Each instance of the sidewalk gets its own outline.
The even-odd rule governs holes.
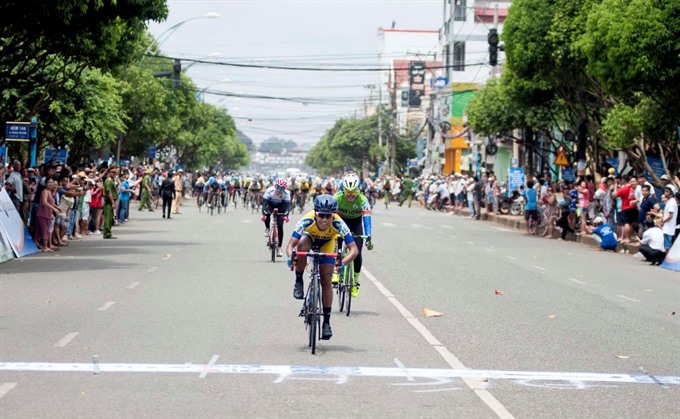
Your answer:
[[[490,214],[482,209],[481,219],[525,232],[526,230],[526,222],[522,216],[518,216],[497,214]],[[567,241],[573,241],[594,247],[598,247],[598,245],[591,235],[587,234],[582,235],[568,234]],[[619,243],[617,247],[616,251],[620,253],[628,253],[632,255],[637,253],[639,248],[639,243],[629,243],[625,244]],[[456,215],[469,217],[469,209],[465,207],[453,209],[452,214]],[[560,231],[556,229],[553,232],[553,238],[560,238]]]

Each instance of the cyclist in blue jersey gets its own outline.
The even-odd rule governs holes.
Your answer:
[[[342,236],[349,251],[341,262],[346,265],[356,258],[359,252],[349,229],[345,223],[336,213],[338,208],[337,202],[332,195],[323,194],[318,196],[314,199],[314,210],[307,213],[297,224],[287,245],[288,265],[292,266],[291,256],[294,249],[301,251],[307,251],[313,249],[323,253],[334,253],[336,245],[335,240],[338,235]],[[332,334],[330,323],[330,317],[332,308],[333,290],[331,280],[335,262],[335,258],[321,258],[320,263],[320,269],[322,293],[322,300],[324,320],[322,327],[322,339],[327,340],[331,338]],[[300,258],[295,265],[295,285],[293,294],[295,299],[304,299],[304,293],[303,276],[307,262],[306,258]]]

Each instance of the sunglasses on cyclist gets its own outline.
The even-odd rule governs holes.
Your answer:
[[[345,196],[349,198],[352,198],[357,196],[357,192],[355,191],[345,191]]]
[[[324,219],[328,219],[333,217],[333,214],[331,213],[316,213],[316,215],[320,218]]]
[[[275,189],[279,191],[283,191],[286,189],[280,186],[276,185],[275,185]]]

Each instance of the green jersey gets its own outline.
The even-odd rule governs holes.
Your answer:
[[[408,193],[410,193],[414,185],[413,184],[413,180],[409,178],[404,178],[402,181],[402,191]]]
[[[336,193],[334,196],[338,204],[338,208],[337,213],[344,219],[355,219],[360,217],[363,215],[370,215],[371,209],[367,198],[362,193],[358,193],[357,198],[353,201],[348,201],[344,194],[342,191]]]

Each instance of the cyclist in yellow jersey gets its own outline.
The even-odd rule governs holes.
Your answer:
[[[342,236],[349,251],[342,261],[343,264],[347,264],[355,258],[359,252],[349,229],[343,220],[336,214],[337,208],[337,202],[333,196],[324,194],[316,197],[314,201],[314,210],[307,213],[297,224],[288,243],[286,250],[289,266],[292,266],[291,256],[294,249],[301,251],[307,251],[313,249],[323,253],[335,253],[336,239],[338,235]],[[322,292],[322,300],[324,320],[322,327],[322,339],[327,340],[332,337],[332,330],[330,324],[330,316],[332,307],[333,291],[331,280],[335,262],[335,258],[321,258],[320,263],[320,269]],[[295,265],[295,285],[293,294],[295,299],[304,299],[304,292],[303,275],[307,262],[306,258],[300,258]]]

